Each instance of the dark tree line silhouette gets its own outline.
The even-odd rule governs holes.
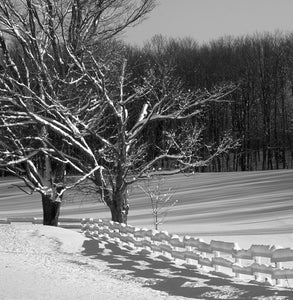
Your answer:
[[[239,87],[223,101],[211,103],[205,107],[205,112],[202,117],[202,122],[205,128],[204,133],[204,139],[208,144],[216,143],[226,131],[230,130],[235,138],[239,139],[241,146],[229,153],[216,158],[210,166],[201,168],[201,171],[228,171],[291,168],[293,164],[293,151],[292,147],[293,127],[293,87],[292,83],[293,57],[293,34],[285,34],[278,32],[273,34],[267,33],[241,37],[225,37],[200,46],[193,40],[189,38],[177,39],[169,39],[162,36],[156,36],[148,42],[141,48],[132,47],[128,48],[128,60],[131,65],[134,80],[141,80],[147,70],[151,69],[162,76],[171,70],[173,75],[180,80],[185,88],[190,90],[207,89],[230,81]],[[161,135],[164,128],[173,125],[165,121],[146,133],[146,138],[156,142],[154,148],[162,143]]]

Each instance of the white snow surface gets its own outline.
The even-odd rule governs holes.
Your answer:
[[[242,299],[292,299],[293,291],[272,289],[268,287],[256,286],[227,279],[214,277],[197,270],[190,270],[150,257],[121,248],[117,245],[86,238],[80,233],[58,228],[45,227],[36,225],[14,225],[0,225],[0,299],[160,299]],[[236,242],[241,247],[247,249],[253,244],[262,244],[293,248],[293,170],[270,171],[190,174],[173,176],[166,179],[165,189],[172,188],[173,197],[180,202],[170,211],[160,229],[182,235],[189,235],[202,238],[209,243],[211,239]],[[0,182],[0,218],[15,217],[42,217],[40,196],[36,193],[32,196],[23,194],[16,186],[20,180],[3,178]],[[64,204],[61,211],[61,217],[79,217],[110,218],[109,209],[102,203],[98,203],[97,199],[83,196],[77,191],[71,191],[65,195]],[[139,189],[133,188],[130,192],[129,224],[139,227],[153,228],[150,201]]]
[[[105,299],[109,300],[114,299],[128,300],[144,299],[148,300],[155,299],[256,299],[289,299],[293,292],[287,289],[280,289],[245,283],[227,278],[216,277],[199,270],[190,269],[150,256],[146,256],[139,252],[131,251],[114,243],[110,243],[102,239],[98,240],[87,238],[83,234],[65,229],[36,225],[14,224],[10,225],[0,225],[0,299],[6,300],[15,299],[27,300],[48,299]]]
[[[178,200],[178,204],[171,209],[159,229],[182,235],[188,235],[202,238],[208,242],[212,239],[235,242],[242,248],[248,248],[253,244],[266,244],[293,248],[293,170],[241,172],[185,174],[167,177],[162,191],[170,189],[174,199]],[[42,215],[40,195],[36,193],[31,196],[23,193],[16,186],[20,181],[15,179],[0,178],[0,218],[13,217],[41,217]],[[85,217],[110,219],[109,209],[104,204],[99,202],[95,195],[91,196],[84,196],[77,191],[70,190],[65,196],[63,205],[61,209],[61,217]],[[129,224],[139,227],[154,228],[150,201],[139,188],[134,188],[129,191],[130,197]]]
[[[39,299],[121,299],[169,299],[167,293],[142,287],[146,283],[127,276],[127,272],[113,273],[105,260],[96,259],[84,251],[83,245],[87,240],[83,234],[60,228],[56,228],[38,225],[0,225],[0,237],[1,241],[0,250],[0,299],[24,299],[30,300]],[[91,254],[98,253],[101,249],[96,248]],[[170,299],[181,299],[176,297],[170,297]]]

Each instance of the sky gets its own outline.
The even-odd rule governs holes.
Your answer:
[[[285,32],[289,31],[293,31],[293,19],[292,15],[293,9],[293,0],[157,0],[158,4],[145,21],[133,28],[128,29],[124,36],[124,40],[132,44],[141,46],[155,34],[163,34],[164,36],[178,38],[191,37],[200,43],[207,42],[227,35],[238,36],[260,32],[273,32],[280,30]]]

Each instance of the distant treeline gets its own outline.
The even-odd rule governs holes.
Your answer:
[[[164,93],[164,81],[171,83],[179,81],[184,90],[212,90],[217,87],[230,83],[234,83],[236,88],[220,102],[212,102],[203,107],[203,113],[188,122],[188,126],[181,126],[186,130],[192,130],[196,126],[203,129],[203,144],[209,145],[210,149],[221,141],[226,132],[230,132],[234,139],[239,141],[239,146],[228,153],[216,158],[208,167],[201,167],[194,171],[204,172],[209,171],[217,172],[224,171],[266,170],[288,168],[293,168],[293,34],[284,34],[278,32],[274,34],[256,34],[252,36],[238,37],[225,37],[206,44],[200,45],[190,38],[172,39],[157,35],[142,47],[129,46],[117,41],[106,42],[97,44],[95,55],[101,57],[105,60],[120,61],[122,56],[127,59],[128,80],[131,84],[131,89],[142,86],[152,71],[160,83],[156,89],[157,94]],[[165,149],[167,141],[165,131],[173,128],[176,134],[181,134],[183,139],[188,135],[181,131],[180,122],[162,121],[147,127],[143,135],[143,141],[149,145],[142,159],[150,160],[156,157],[161,149]],[[133,116],[137,119],[146,100],[142,97],[140,107],[129,104]],[[166,160],[161,163],[157,168],[172,169],[177,166]],[[196,154],[198,158],[203,158],[207,155],[205,147]],[[77,97],[82,91],[75,90],[71,92]],[[15,47],[15,57],[19,56],[16,43]],[[119,78],[119,71],[111,76]],[[94,139],[91,143],[98,143]],[[67,171],[72,174],[72,169]],[[97,149],[101,146],[97,144]]]
[[[217,103],[212,103],[206,107],[201,121],[205,128],[204,133],[205,142],[210,144],[218,142],[226,131],[230,131],[234,137],[240,141],[240,147],[228,154],[218,158],[208,168],[202,168],[198,171],[220,171],[261,170],[287,168],[293,168],[293,151],[292,146],[293,128],[293,35],[276,32],[236,38],[230,37],[225,37],[200,46],[193,40],[189,38],[179,39],[171,39],[160,36],[156,36],[141,48],[128,47],[128,64],[132,72],[133,80],[140,80],[144,75],[146,71],[150,69],[168,77],[171,69],[172,76],[179,78],[186,89],[211,89],[215,86],[230,82],[234,83],[239,87],[225,98],[225,102]],[[148,152],[149,157],[164,141],[162,133],[165,127],[171,128],[172,124],[163,122],[145,134],[147,138],[153,146]],[[162,167],[171,167],[167,161]]]

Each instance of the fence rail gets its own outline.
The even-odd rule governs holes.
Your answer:
[[[241,249],[236,243],[213,240],[207,243],[203,239],[187,236],[180,236],[163,231],[154,230],[143,228],[139,228],[102,219],[83,218],[59,218],[58,226],[63,228],[80,230],[87,235],[99,238],[102,237],[121,243],[132,249],[142,250],[146,253],[162,256],[169,260],[178,260],[187,268],[202,268],[208,271],[216,272],[220,276],[224,274],[236,277],[236,278],[247,277],[255,282],[284,286],[284,280],[293,279],[293,249],[289,248],[278,248],[274,246],[266,245],[253,245],[248,249]],[[25,223],[42,224],[43,218],[15,217],[0,219],[0,224]]]
[[[43,220],[42,218],[28,217],[10,217],[8,218],[0,219],[0,224],[22,223],[42,224],[43,224]],[[63,228],[70,229],[81,229],[81,226],[82,218],[59,218],[58,226]]]
[[[96,237],[104,236],[109,239],[113,239],[134,249],[143,249],[149,253],[165,256],[168,259],[181,261],[184,266],[188,268],[200,267],[213,272],[219,275],[223,274],[233,276],[237,278],[245,277],[250,279],[255,282],[284,286],[284,280],[293,279],[293,250],[289,248],[276,248],[275,246],[263,245],[253,245],[248,249],[242,249],[235,243],[213,240],[208,244],[201,239],[188,236],[180,237],[176,235],[144,228],[139,228],[106,220],[98,219],[82,219],[82,231],[89,235]]]

